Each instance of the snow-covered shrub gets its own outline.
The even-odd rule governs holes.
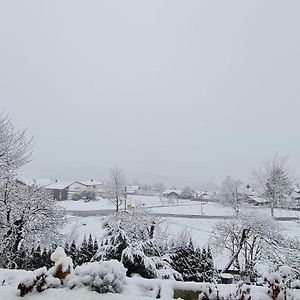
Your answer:
[[[200,250],[200,248],[195,248],[191,240],[188,244],[183,244],[176,247],[172,249],[171,260],[171,266],[182,275],[184,281],[204,282],[212,282],[214,273],[213,261],[211,253],[210,248],[206,249]]]
[[[127,271],[127,276],[138,274],[146,278],[157,278],[180,279],[181,277],[171,266],[167,257],[168,251],[166,242],[168,238],[163,235],[159,226],[160,220],[145,209],[140,208],[129,212],[121,212],[111,217],[107,218],[104,224],[105,233],[104,238],[97,254],[95,255],[94,260],[108,260],[115,259],[123,263]]]
[[[73,273],[67,277],[67,286],[72,289],[76,287],[88,286],[93,290],[99,293],[117,293],[121,292],[125,283],[126,277],[126,270],[123,265],[119,262],[115,260],[106,261],[96,262],[85,264],[81,266],[76,267]]]
[[[31,292],[38,292],[40,293],[49,288],[57,288],[61,286],[61,281],[57,278],[55,278],[51,275],[49,273],[46,268],[47,267],[43,267],[32,272],[29,272],[27,276],[19,283],[18,288],[20,291],[20,296],[22,297]]]
[[[214,284],[208,284],[204,286],[200,294],[199,295],[198,300],[219,300],[219,292],[217,286]]]
[[[280,274],[276,273],[271,273],[266,279],[268,286],[268,295],[272,298],[270,299],[277,300],[286,299],[285,294],[286,296],[286,288]]]
[[[72,200],[76,201],[80,200],[91,201],[95,201],[97,199],[96,196],[96,192],[91,190],[92,191],[84,190],[79,192],[78,192],[72,195]]]
[[[152,240],[149,240],[145,242],[139,242],[135,241],[131,244],[122,251],[121,261],[127,269],[127,275],[138,274],[145,278],[152,278],[171,279],[182,280],[182,276],[176,271],[171,267],[169,258],[166,256],[160,256],[158,252],[155,250],[155,246]]]
[[[250,300],[251,298],[250,291],[251,293],[251,287],[242,282],[239,282],[236,287],[236,291],[234,293],[230,293],[226,298],[226,300]]]
[[[294,280],[291,284],[291,288],[294,289],[300,289],[300,280]]]
[[[55,278],[59,278],[61,280],[65,279],[67,275],[69,275],[73,270],[73,263],[71,258],[67,256],[63,248],[61,247],[57,247],[55,251],[51,254],[51,259],[55,264],[53,267],[49,269],[49,273],[55,277]]]

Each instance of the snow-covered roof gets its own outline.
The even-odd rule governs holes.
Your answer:
[[[25,179],[23,180],[19,180],[21,181],[28,186],[35,185],[42,187],[46,187],[51,184],[55,182],[55,180],[49,179]]]
[[[57,189],[59,190],[64,189],[68,187],[75,182],[60,181],[56,181],[58,182],[55,182],[45,187],[47,189]]]
[[[138,186],[129,185],[131,186],[127,186],[126,189],[127,192],[135,192],[139,190],[141,188]]]
[[[86,181],[75,181],[78,183],[88,186],[99,185],[103,185],[103,183],[98,181],[90,180]]]
[[[294,192],[299,193],[300,193],[300,187],[295,187],[294,190]]]
[[[243,186],[239,188],[238,191],[239,193],[250,196],[255,196],[256,194],[255,190],[253,188],[245,186]]]
[[[169,195],[168,194],[174,193],[178,195],[180,195],[182,191],[180,190],[166,190],[162,193],[165,195]]]
[[[258,196],[250,196],[250,199],[256,202],[257,203],[264,203],[269,202],[267,200]]]

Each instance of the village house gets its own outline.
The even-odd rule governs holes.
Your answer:
[[[165,190],[163,193],[163,197],[167,198],[169,200],[176,200],[176,201],[180,198],[181,192],[180,190]]]

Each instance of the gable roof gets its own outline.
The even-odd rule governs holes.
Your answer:
[[[70,185],[74,183],[75,182],[56,181],[58,182],[55,182],[45,187],[47,189],[56,189],[60,190],[68,188]]]
[[[77,183],[87,186],[102,185],[103,185],[103,183],[99,181],[87,180],[89,181],[76,181]]]
[[[181,193],[181,190],[166,190],[162,193],[165,195],[168,195],[172,193],[174,193],[178,195],[182,194]]]

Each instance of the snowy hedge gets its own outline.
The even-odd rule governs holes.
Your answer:
[[[67,287],[71,288],[87,286],[93,290],[99,293],[117,293],[121,292],[125,284],[126,278],[126,270],[122,264],[116,260],[106,261],[96,262],[85,264],[81,266],[76,267],[74,271],[67,279]]]

